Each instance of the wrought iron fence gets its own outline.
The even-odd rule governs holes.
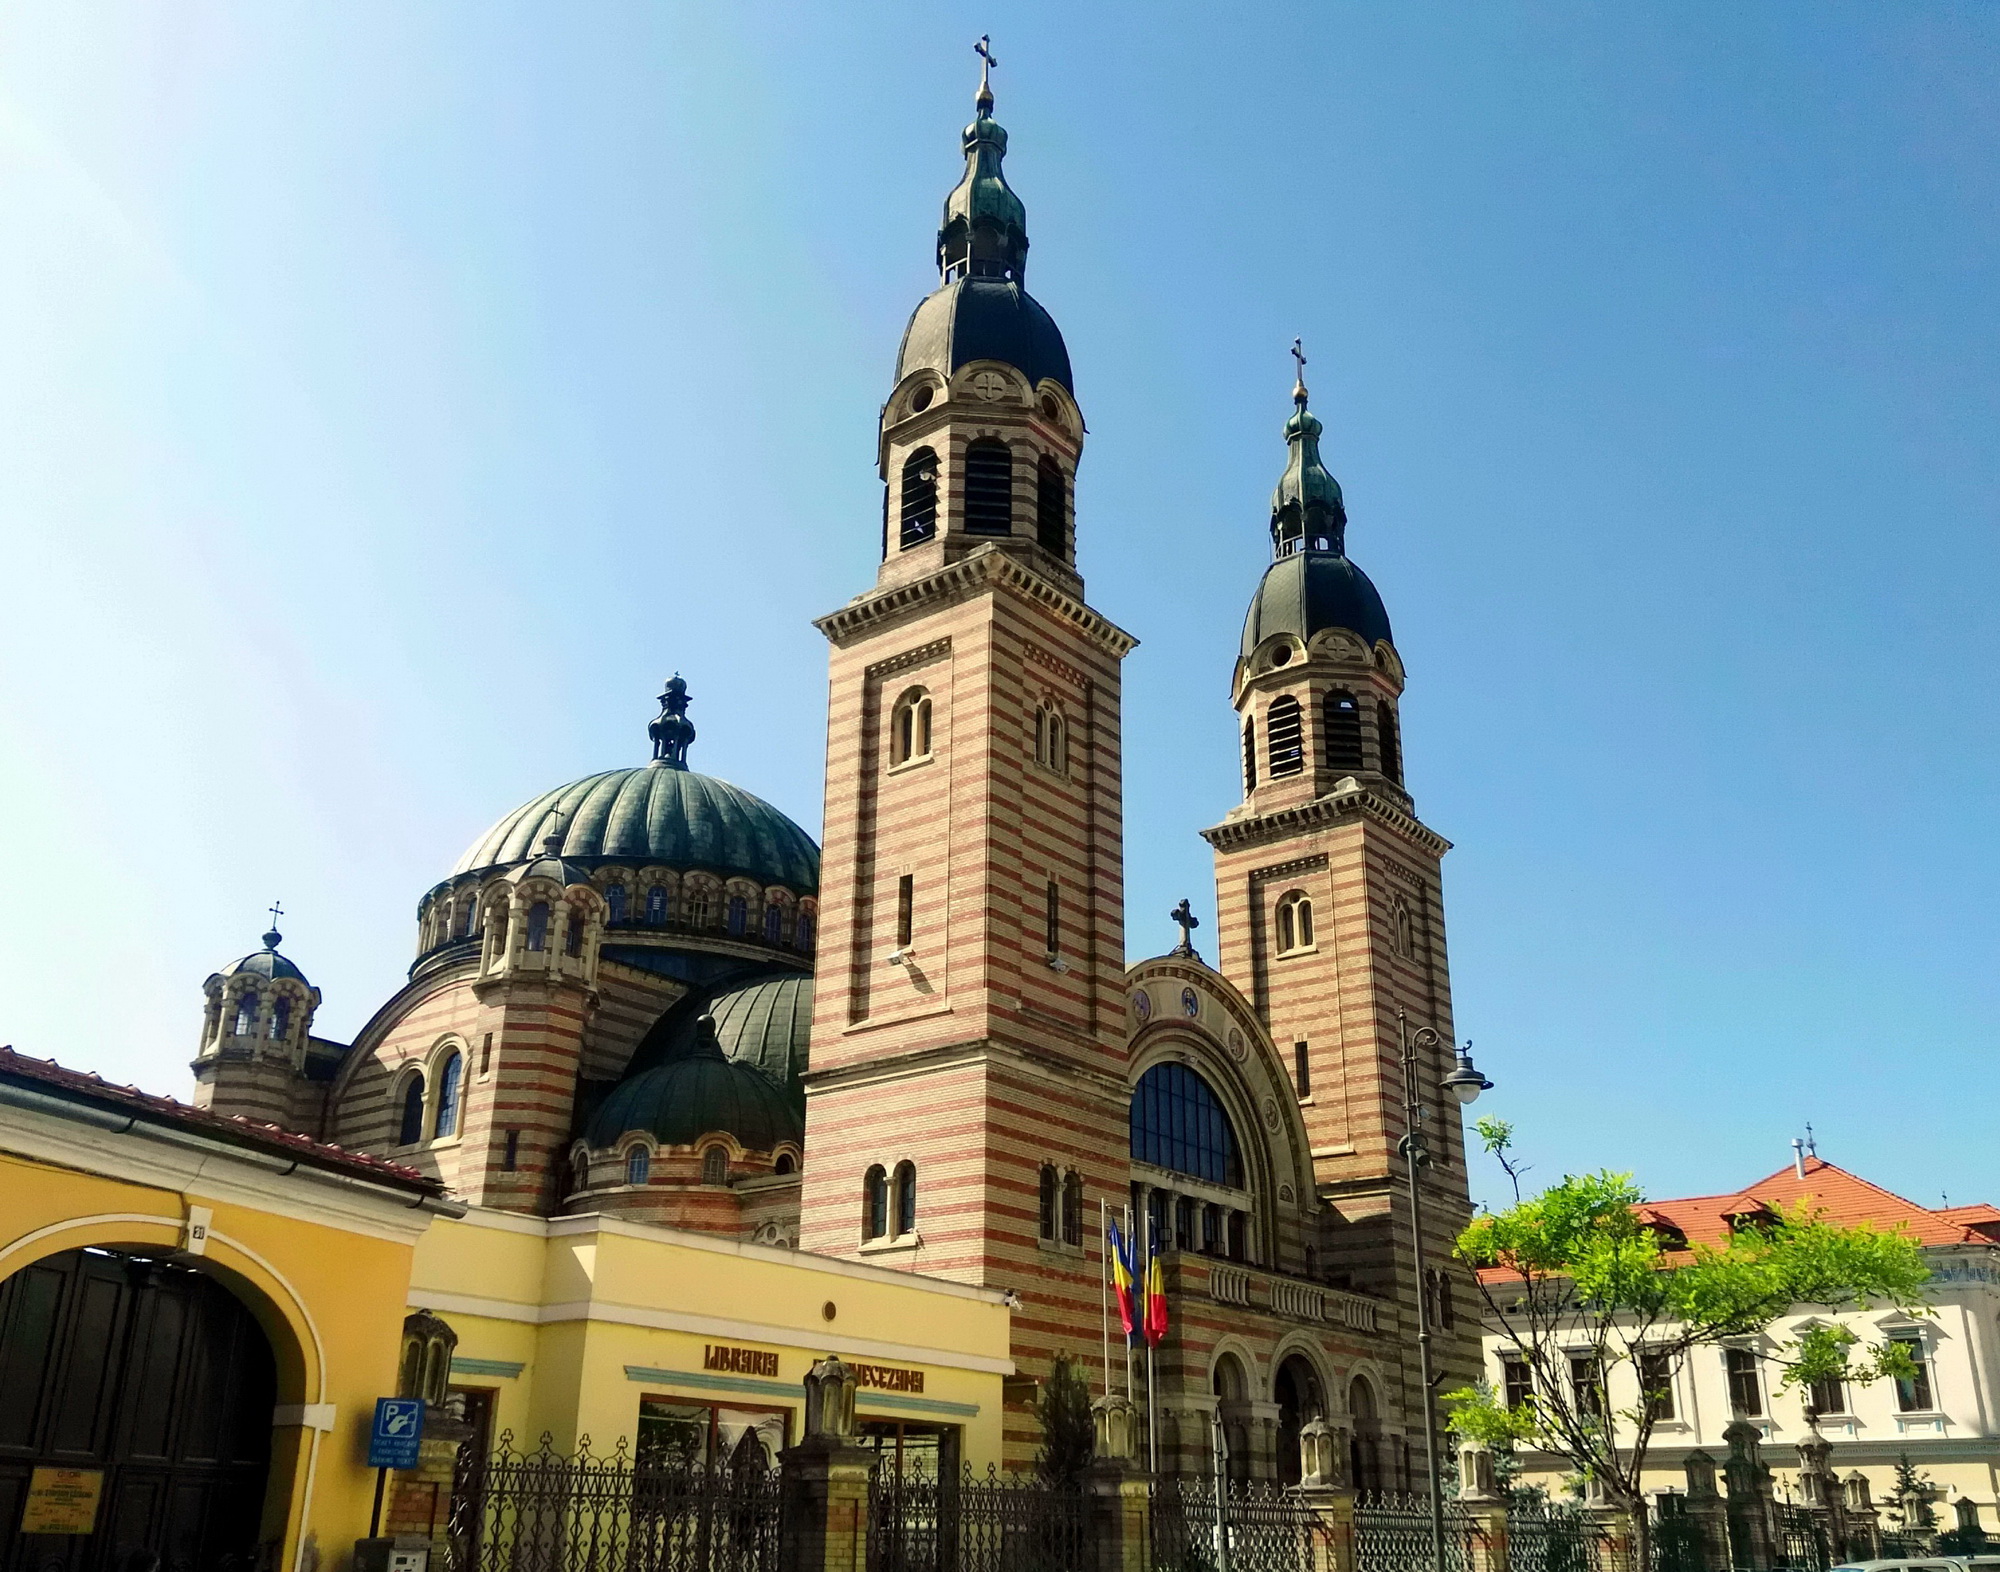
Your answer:
[[[1149,1510],[1150,1567],[1156,1572],[1211,1572],[1223,1564],[1223,1552],[1230,1572],[1305,1572],[1314,1565],[1314,1537],[1324,1531],[1317,1513],[1291,1489],[1257,1482],[1230,1481],[1219,1506],[1213,1478],[1171,1475],[1152,1482]]]
[[[490,1456],[461,1456],[453,1493],[447,1550],[450,1572],[777,1572],[779,1495],[777,1470],[747,1460],[716,1466],[629,1456],[624,1440],[608,1457],[592,1457],[587,1436],[574,1454],[558,1454],[546,1433],[534,1453],[518,1451],[509,1432]]]
[[[1649,1536],[1651,1560],[1655,1572],[1710,1572],[1707,1541],[1700,1521],[1683,1510],[1670,1508],[1663,1510],[1654,1518]],[[1510,1546],[1512,1542],[1512,1521],[1510,1517]]]
[[[1355,1561],[1358,1572],[1432,1572],[1434,1565],[1430,1503],[1425,1496],[1379,1493],[1358,1496],[1355,1513]],[[1463,1509],[1450,1502],[1445,1503],[1445,1572],[1473,1572],[1484,1563],[1483,1535]]]
[[[1775,1508],[1776,1547],[1779,1566],[1789,1569],[1802,1569],[1806,1572],[1826,1572],[1832,1563],[1826,1526],[1819,1513],[1779,1502]]]
[[[983,1475],[968,1468],[956,1475],[933,1475],[923,1471],[882,1466],[871,1476],[869,1498],[868,1572],[1072,1572],[1085,1563],[1086,1501],[1079,1490],[1053,1488],[1033,1476],[1006,1474],[990,1466]]]
[[[1581,1504],[1526,1500],[1509,1506],[1507,1514],[1507,1541],[1510,1572],[1600,1572],[1606,1564],[1604,1530]],[[1699,1561],[1687,1566],[1678,1561],[1662,1562],[1662,1572],[1701,1572]]]

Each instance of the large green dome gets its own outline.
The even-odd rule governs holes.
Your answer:
[[[657,759],[650,765],[602,772],[543,793],[504,817],[470,847],[453,870],[454,876],[522,862],[541,853],[547,835],[560,823],[559,856],[587,867],[609,862],[663,865],[678,870],[703,869],[722,875],[740,875],[807,895],[817,892],[820,854],[814,839],[776,808],[730,783]]]
[[[726,1056],[716,1038],[714,1018],[703,1014],[694,1023],[694,1042],[664,1062],[628,1075],[615,1086],[589,1120],[585,1138],[592,1147],[609,1148],[631,1131],[646,1131],[664,1145],[689,1145],[708,1133],[729,1133],[747,1150],[767,1152],[783,1142],[804,1143],[804,1121],[802,1104],[755,1065]]]
[[[711,993],[691,995],[662,1014],[635,1050],[626,1070],[627,1078],[697,1051],[708,1029],[700,1023],[703,1015],[712,1019],[715,1039],[728,1058],[757,1067],[803,1109],[802,1075],[807,1067],[813,1000],[813,976],[788,972],[723,985]]]

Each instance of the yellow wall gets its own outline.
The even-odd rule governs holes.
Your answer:
[[[799,1384],[813,1361],[831,1352],[855,1362],[923,1372],[921,1395],[862,1387],[856,1404],[861,1419],[897,1419],[960,1426],[964,1459],[978,1466],[1000,1461],[1002,1380],[1009,1371],[1009,1311],[998,1294],[866,1266],[597,1217],[539,1221],[477,1210],[463,1220],[439,1220],[419,1243],[410,1300],[442,1315],[459,1335],[457,1383],[497,1391],[495,1426],[531,1447],[545,1431],[562,1450],[587,1435],[600,1453],[634,1437],[642,1395],[792,1409],[791,1438],[800,1436],[803,1402]],[[768,1350],[778,1355],[776,1376],[761,1378],[704,1369],[704,1350],[711,1345]],[[477,1369],[485,1361],[521,1365],[518,1375]],[[662,1373],[635,1379],[626,1367]]]
[[[333,1404],[333,1428],[323,1432],[295,1418],[275,1432],[265,1535],[285,1539],[281,1567],[296,1566],[301,1533],[311,1533],[329,1565],[344,1565],[353,1540],[367,1533],[374,1477],[365,1465],[366,1441],[376,1397],[393,1394],[414,1234],[424,1217],[412,1212],[401,1241],[223,1199],[207,1187],[185,1191],[87,1172],[0,1151],[0,1193],[8,1198],[0,1223],[0,1278],[48,1255],[89,1245],[170,1250],[182,1246],[189,1204],[209,1207],[214,1214],[201,1263],[244,1299],[265,1328],[277,1358],[280,1406]],[[277,1193],[300,1190],[248,1165],[238,1183],[253,1181]],[[209,1168],[232,1166],[228,1158],[206,1158]]]

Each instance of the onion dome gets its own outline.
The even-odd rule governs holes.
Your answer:
[[[706,1029],[699,1024],[703,1016],[711,1019],[715,1037],[727,1057],[756,1067],[803,1107],[802,1073],[806,1070],[813,1001],[813,977],[786,972],[731,984],[704,996],[685,998],[663,1014],[642,1040],[628,1064],[627,1077],[694,1051]]]
[[[1305,357],[1297,340],[1292,350],[1300,368],[1293,392],[1294,411],[1284,428],[1289,450],[1287,463],[1272,497],[1270,526],[1275,560],[1254,594],[1246,620],[1241,649],[1247,659],[1261,642],[1275,634],[1290,633],[1304,642],[1326,628],[1345,628],[1359,635],[1371,647],[1378,641],[1394,642],[1382,598],[1365,573],[1345,556],[1346,511],[1340,486],[1322,462],[1318,444],[1323,425],[1310,411],[1303,376]]]
[[[1024,291],[1025,263],[1029,247],[1024,206],[1008,184],[1002,168],[1008,134],[992,117],[991,54],[983,37],[978,46],[983,71],[975,102],[975,120],[964,131],[965,176],[947,197],[937,241],[937,261],[944,284],[916,307],[899,349],[897,383],[916,370],[932,369],[947,379],[963,365],[978,359],[994,359],[1017,367],[1033,386],[1049,377],[1074,394],[1067,348],[1051,315]]]
[[[691,1041],[673,1057],[621,1080],[591,1117],[584,1139],[594,1148],[610,1147],[631,1131],[646,1131],[663,1145],[686,1146],[716,1131],[730,1135],[747,1150],[768,1151],[785,1142],[804,1143],[804,1110],[763,1071],[725,1054],[717,1038],[715,1018],[705,1014],[695,1018]]]
[[[781,885],[801,895],[817,893],[820,849],[811,837],[778,809],[731,783],[689,770],[685,756],[695,730],[685,717],[686,686],[676,677],[662,697],[662,713],[649,728],[656,756],[645,766],[600,772],[545,792],[504,817],[469,848],[453,870],[453,876],[506,867],[540,856],[561,861],[563,871],[547,870],[567,885],[604,863],[655,864],[681,870],[704,869],[725,877],[739,874],[766,885]]]
[[[229,964],[218,975],[228,977],[242,974],[273,979],[286,978],[306,983],[305,975],[291,960],[278,952],[277,947],[282,940],[282,935],[274,926],[262,936],[263,948]]]

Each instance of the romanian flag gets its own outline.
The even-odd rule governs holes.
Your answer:
[[[1115,1299],[1122,1328],[1131,1343],[1136,1344],[1143,1333],[1140,1308],[1137,1299],[1133,1253],[1130,1244],[1114,1219],[1108,1222],[1107,1249]]]
[[[1158,1240],[1148,1228],[1148,1253],[1141,1297],[1143,1335],[1147,1344],[1156,1348],[1164,1338],[1167,1330],[1167,1303],[1164,1290],[1164,1275]]]

